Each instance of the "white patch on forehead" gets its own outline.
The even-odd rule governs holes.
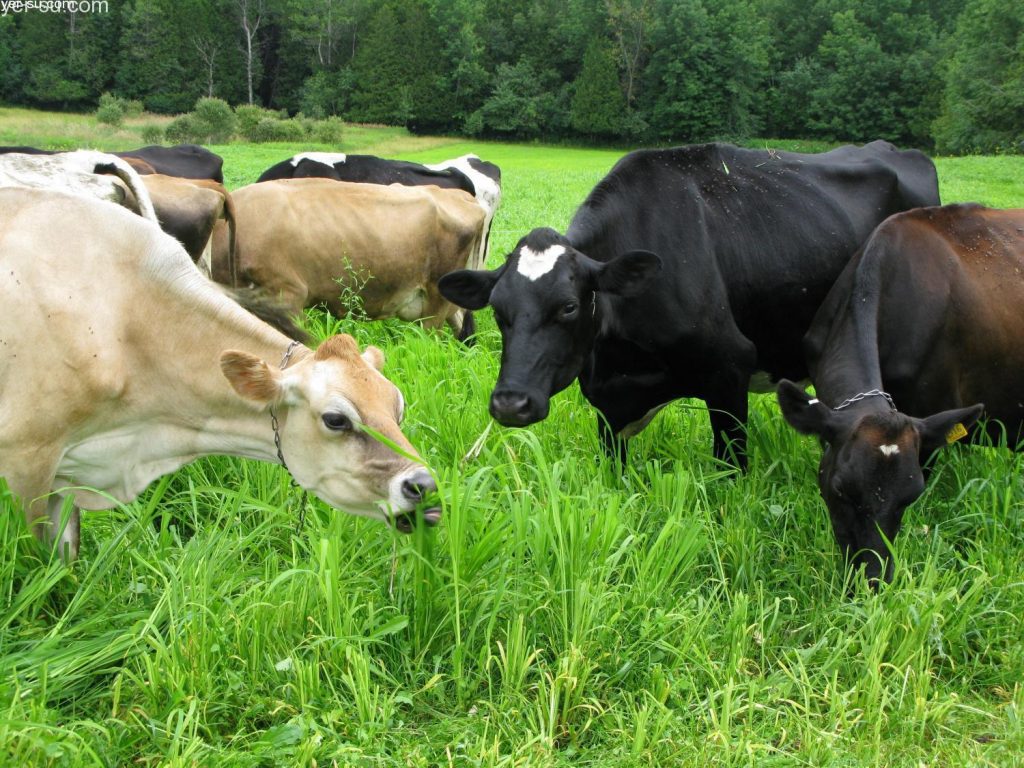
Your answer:
[[[347,155],[343,153],[309,152],[297,154],[292,157],[290,163],[294,168],[303,160],[321,163],[325,165],[332,166],[337,163],[345,163],[347,159]]]
[[[879,449],[885,457],[890,457],[900,453],[899,446],[895,444],[889,445],[881,445]]]
[[[520,250],[517,271],[531,281],[535,281],[552,270],[560,257],[565,253],[566,249],[561,245],[553,245],[539,253],[534,251],[527,246],[523,246]]]

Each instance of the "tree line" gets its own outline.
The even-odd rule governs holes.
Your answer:
[[[199,97],[215,96],[236,104],[253,104],[316,118],[335,115],[350,121],[404,125],[415,131],[506,138],[635,143],[691,142],[764,136],[863,141],[880,138],[946,153],[1024,152],[1024,4],[994,0],[110,0],[107,13],[19,13],[0,17],[0,101],[58,109],[92,108],[104,92],[143,102],[149,112],[187,112]]]

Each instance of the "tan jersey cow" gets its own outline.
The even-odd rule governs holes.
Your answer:
[[[437,280],[447,272],[464,267],[479,249],[485,213],[471,195],[463,191],[429,186],[371,185],[310,178],[262,182],[233,192],[237,225],[237,254],[240,280],[265,289],[296,311],[322,303],[339,316],[350,311],[346,299],[357,293],[361,311],[371,318],[399,317],[404,320],[423,320],[427,327],[438,327],[447,321],[458,333],[462,320],[462,311],[443,298],[437,290]],[[221,280],[226,253],[222,237],[214,237],[214,274]]]
[[[161,228],[180,242],[196,264],[200,266],[208,277],[211,273],[211,238],[215,224],[223,218],[228,230],[228,270],[234,278],[234,257],[235,219],[232,198],[222,184],[206,179],[187,179],[159,174],[147,174],[140,177],[150,194]],[[236,279],[229,279],[232,285],[238,283]]]
[[[225,454],[279,462],[271,411],[276,408],[281,455],[297,481],[326,502],[349,512],[393,521],[401,529],[409,528],[415,506],[436,486],[424,468],[374,438],[365,426],[415,456],[398,426],[404,404],[400,392],[379,372],[384,358],[373,346],[361,354],[350,336],[333,336],[313,352],[248,314],[199,273],[179,244],[151,223],[107,203],[51,191],[0,188],[0,415],[0,473],[21,500],[38,536],[59,519],[63,498],[69,497],[77,508],[102,509],[134,499],[154,479],[204,455]],[[78,546],[78,511],[60,535],[61,551],[73,558]],[[440,512],[428,509],[424,519],[435,524]]]
[[[147,190],[136,170],[123,159],[114,155],[91,150],[78,150],[51,154],[30,154],[10,153],[0,155],[0,187],[18,187],[61,190],[111,202],[121,205],[151,221],[157,222],[157,217]]]

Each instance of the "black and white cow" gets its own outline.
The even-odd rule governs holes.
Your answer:
[[[157,145],[147,146],[139,149],[113,153],[123,158],[135,158],[149,164],[157,173],[181,178],[200,179],[210,179],[223,185],[223,159],[218,155],[200,146],[192,144],[181,144],[171,147],[165,147]]]
[[[492,304],[503,341],[500,375],[490,401],[490,414],[505,426],[525,426],[547,417],[550,397],[579,379],[583,393],[599,412],[599,426],[605,448],[625,459],[625,439],[637,433],[672,399],[691,396],[707,401],[717,457],[746,465],[744,427],[748,412],[747,393],[755,373],[763,370],[774,380],[807,376],[800,342],[816,310],[847,261],[879,222],[896,211],[939,202],[936,171],[927,156],[877,141],[862,147],[846,146],[818,155],[738,148],[724,143],[630,152],[598,184],[574,216],[565,237],[551,229],[536,229],[522,238],[503,266],[493,271],[462,270],[445,276],[438,284],[443,296],[472,311]]]

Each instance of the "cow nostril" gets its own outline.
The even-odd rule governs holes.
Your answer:
[[[522,416],[528,412],[530,407],[530,399],[528,395],[518,393],[505,392],[501,393],[497,393],[492,396],[492,402],[494,407],[498,412]]]
[[[421,500],[428,494],[436,490],[436,484],[432,477],[426,472],[418,472],[404,479],[401,484],[401,492],[404,497],[411,501],[417,502]]]

